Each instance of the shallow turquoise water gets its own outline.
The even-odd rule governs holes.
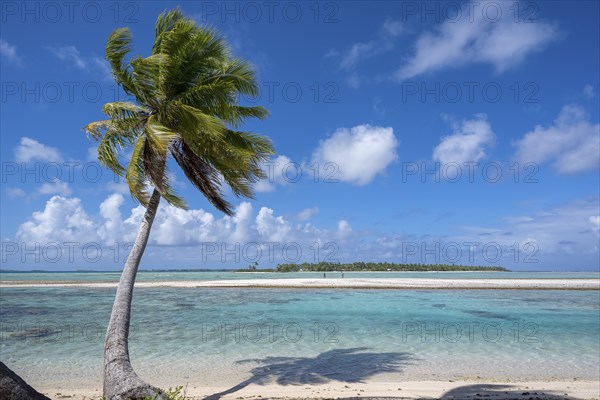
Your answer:
[[[453,379],[476,377],[506,379],[598,379],[600,352],[600,293],[596,291],[563,291],[489,290],[467,291],[381,290],[197,289],[142,288],[136,290],[133,308],[131,354],[134,366],[142,376],[159,385],[235,384],[247,379],[286,379],[293,383],[316,383],[320,380],[356,381],[370,378],[382,380]],[[67,288],[3,288],[0,304],[2,335],[0,345],[2,361],[27,377],[32,384],[60,383],[65,388],[82,384],[100,387],[103,339],[115,289]]]
[[[535,278],[539,279],[554,278],[558,279],[581,278],[591,278],[600,279],[600,272],[594,272],[344,272],[344,278],[397,278],[474,279],[478,278],[497,279],[524,279]],[[140,271],[137,279],[141,281],[186,280],[220,280],[243,279],[281,279],[304,278],[322,278],[323,273],[304,272],[300,273],[258,273],[208,272],[200,271],[196,272]],[[24,273],[6,272],[0,272],[0,280],[11,281],[17,280],[46,281],[74,281],[83,282],[118,281],[121,272],[28,272]],[[342,275],[338,272],[330,272],[327,276],[338,278]]]

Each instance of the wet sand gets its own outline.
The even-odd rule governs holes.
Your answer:
[[[394,278],[381,279],[377,278],[321,278],[317,279],[260,279],[195,281],[136,281],[136,288],[158,288],[162,287],[175,288],[258,288],[333,289],[426,289],[430,290],[439,289],[451,290],[484,289],[563,290],[600,290],[600,279],[450,279]],[[33,281],[0,281],[0,288],[17,287],[70,287],[109,288],[116,287],[116,282]]]

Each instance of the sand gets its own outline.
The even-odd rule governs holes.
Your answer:
[[[600,399],[600,381],[552,381],[518,382],[492,382],[480,380],[470,380],[468,381],[429,381],[383,382],[372,381],[357,383],[328,383],[317,385],[286,385],[270,384],[262,385],[252,384],[242,387],[184,387],[186,398],[195,399],[288,399],[342,399],[355,398],[359,399],[380,398],[442,398],[479,399],[483,398],[498,399]],[[54,399],[101,399],[101,389],[61,389],[59,385],[49,387],[37,387],[39,391]]]
[[[362,289],[495,289],[552,290],[600,290],[600,279],[438,279],[416,278],[388,278],[384,279],[376,278],[324,278],[316,279],[257,279],[198,281],[136,281],[136,288],[156,288],[160,287],[177,288],[299,288]],[[70,287],[111,288],[116,287],[116,282],[30,281],[0,281],[0,288],[15,287]]]

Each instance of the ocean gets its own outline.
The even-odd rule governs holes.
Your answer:
[[[134,294],[130,348],[133,366],[143,378],[161,387],[213,385],[235,385],[241,382],[278,382],[284,384],[311,384],[330,381],[355,382],[371,379],[386,381],[419,380],[452,380],[477,378],[500,380],[598,379],[600,364],[600,292],[559,290],[399,290],[204,288],[137,288]],[[101,387],[103,340],[114,296],[114,289],[77,287],[56,288],[44,287],[15,288],[3,287],[0,301],[1,359],[34,386]],[[368,277],[513,278],[598,278],[598,273],[522,273],[518,272],[484,273],[389,273],[345,273],[351,277]],[[119,278],[117,273],[1,273],[1,280],[113,281]],[[226,272],[141,272],[139,280],[247,279],[258,275]],[[309,274],[261,274],[260,278],[313,277]]]

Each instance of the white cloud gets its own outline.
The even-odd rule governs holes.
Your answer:
[[[421,35],[416,41],[414,55],[396,72],[396,78],[400,80],[408,79],[424,73],[432,72],[449,67],[458,67],[474,63],[485,63],[493,65],[498,74],[522,62],[528,55],[541,50],[549,43],[557,39],[558,33],[556,26],[545,22],[529,23],[515,22],[509,9],[511,3],[483,2],[477,4],[474,11],[470,11],[466,8],[462,10],[463,17],[456,20],[449,20],[444,22],[432,32],[427,32]],[[500,8],[501,16],[497,21],[493,10],[489,10],[489,15],[483,10],[490,5]]]
[[[600,162],[600,123],[592,124],[582,107],[575,105],[565,105],[553,125],[546,127],[538,125],[531,131],[525,134],[523,138],[515,143],[517,148],[516,159],[522,163],[532,162],[537,163],[551,162],[559,173],[567,174],[587,171],[597,168]]]
[[[315,242],[326,243],[335,240],[339,242],[350,236],[352,229],[346,221],[340,221],[337,226],[330,229],[318,229],[310,224],[296,225],[270,208],[262,206],[256,213],[250,203],[244,201],[237,206],[235,216],[219,216],[201,209],[182,210],[161,202],[155,218],[149,241],[149,246],[161,246],[160,256],[164,256],[170,247],[183,248],[182,253],[175,252],[171,261],[185,258],[184,253],[189,255],[190,259],[196,261],[200,259],[200,246],[209,243],[229,249],[234,249],[236,245],[240,247],[250,244],[256,244],[263,247],[268,243],[277,244],[279,253],[277,260],[281,262],[281,248],[289,243],[299,246],[308,258],[312,253],[311,247]],[[21,242],[31,244],[37,242],[42,245],[53,242],[60,244],[71,242],[78,243],[80,247],[91,242],[114,249],[115,243],[121,248],[134,241],[145,212],[144,207],[140,206],[127,210],[123,210],[125,202],[122,194],[111,194],[100,204],[96,213],[87,213],[80,199],[55,196],[48,200],[43,210],[34,212],[28,220],[19,226],[16,237]],[[268,257],[265,247],[264,261]],[[105,254],[113,255],[112,249]],[[220,260],[220,253],[214,258]]]
[[[153,243],[164,245],[183,245],[192,243],[196,243],[202,240],[213,241],[212,229],[214,218],[211,214],[201,210],[184,210],[166,206],[162,206],[157,214],[152,239]],[[137,220],[134,226],[138,225]]]
[[[17,238],[25,242],[33,243],[31,242],[46,243],[55,242],[59,243],[70,242],[79,242],[83,240],[90,242],[98,240],[94,222],[82,207],[81,200],[77,198],[67,198],[59,196],[54,196],[48,200],[43,211],[38,211],[34,212],[30,219],[19,227],[17,233]]]
[[[15,150],[15,160],[18,162],[29,162],[33,161],[52,162],[62,162],[62,158],[59,151],[55,148],[45,145],[34,139],[26,137],[22,137],[19,145]]]
[[[338,234],[343,237],[350,235],[352,233],[352,229],[350,224],[345,220],[341,220],[339,221],[338,222]]]
[[[388,165],[397,160],[396,150],[398,142],[391,127],[382,127],[367,125],[359,125],[349,129],[345,128],[340,128],[334,132],[332,136],[327,139],[320,141],[319,145],[313,152],[313,162],[318,162],[322,169],[326,163],[332,163],[339,168],[339,172],[334,178],[360,185],[364,185],[372,181],[377,174],[383,173]]]
[[[112,75],[111,69],[107,61],[97,56],[89,56],[91,57],[82,56],[79,51],[75,46],[69,45],[71,46],[53,47],[46,47],[50,52],[60,60],[70,65],[87,72],[99,72],[103,78],[108,80],[112,79]]]
[[[293,164],[291,159],[284,155],[280,155],[275,158],[267,162],[263,166],[263,170],[267,178],[256,183],[255,188],[256,192],[270,192],[274,190],[276,185],[284,185],[296,179],[296,171],[298,167]]]
[[[124,201],[124,197],[120,194],[112,194],[100,204],[100,216],[104,219],[104,223],[97,229],[98,235],[103,239],[105,243],[110,243],[117,242],[122,239],[123,227],[123,223],[120,208]]]
[[[243,253],[241,249],[250,244],[262,248],[261,264],[288,262],[297,248],[303,252],[302,262],[316,262],[324,260],[356,261],[356,253],[366,260],[402,262],[404,243],[411,243],[433,248],[436,243],[478,242],[475,264],[486,263],[481,257],[482,246],[487,243],[495,243],[502,247],[504,255],[500,265],[513,266],[515,242],[520,246],[519,263],[524,263],[524,256],[538,257],[545,267],[559,267],[574,262],[573,254],[577,254],[575,261],[587,268],[598,264],[598,237],[600,218],[598,214],[598,197],[573,202],[527,214],[507,218],[489,227],[455,227],[451,236],[437,237],[406,234],[383,236],[375,232],[354,230],[347,220],[342,219],[329,229],[316,227],[310,223],[294,224],[268,207],[261,207],[256,214],[250,203],[244,202],[237,207],[235,217],[215,215],[202,209],[179,210],[162,202],[157,213],[143,264],[155,267],[176,266],[196,266],[207,261],[205,244],[211,244],[217,252],[208,256],[208,267],[224,266],[231,267],[239,262],[246,264],[254,261],[243,258],[252,255]],[[80,258],[69,266],[81,268],[82,244],[97,243],[104,248],[105,260],[101,267],[115,263],[111,268],[119,268],[124,260],[125,253],[115,259],[115,242],[121,250],[134,240],[145,211],[142,206],[124,210],[124,197],[113,193],[101,203],[95,213],[87,213],[79,199],[55,196],[48,200],[43,210],[36,212],[18,228],[16,238],[32,250],[36,241],[41,249],[47,244],[72,242],[81,244],[75,250],[75,256]],[[422,259],[418,253],[415,258],[404,258],[408,262],[434,262],[433,257]],[[539,253],[533,253],[531,248],[523,248],[527,242],[537,243]],[[464,247],[460,263],[469,263],[469,251]],[[518,264],[519,269],[535,269],[538,264]],[[285,259],[281,249],[286,245],[292,245]],[[237,254],[237,263],[232,255],[224,258],[224,250]],[[276,244],[272,253],[267,250],[267,241]],[[317,243],[319,252],[315,253]]]
[[[230,240],[238,242],[243,242],[251,236],[251,226],[253,215],[253,206],[248,202],[243,202],[236,208],[234,217],[223,217],[226,222],[225,226],[229,227],[232,223],[234,225],[233,232],[229,233]]]
[[[68,196],[72,194],[72,191],[68,183],[58,180],[54,180],[56,181],[43,183],[38,189],[38,193],[44,195],[52,195],[56,194],[62,196]]]
[[[274,217],[272,209],[262,206],[256,218],[256,229],[265,242],[281,242],[285,241],[292,228],[290,223],[281,216]]]
[[[17,53],[16,48],[17,47],[2,39],[0,39],[0,56],[4,59],[9,63],[17,65],[21,65],[21,60]]]
[[[493,145],[495,141],[495,136],[485,114],[476,114],[474,119],[462,121],[461,125],[455,125],[453,134],[442,138],[441,142],[433,151],[433,159],[443,164],[447,164],[453,162],[461,165],[466,162],[476,162],[485,157],[485,153],[486,147]]]
[[[301,221],[305,221],[310,219],[314,216],[319,213],[319,208],[317,207],[311,207],[313,208],[308,208],[304,209],[297,215],[297,219]]]

